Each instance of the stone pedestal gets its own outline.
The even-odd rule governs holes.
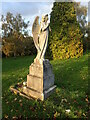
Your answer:
[[[56,87],[54,84],[54,76],[52,72],[52,67],[49,61],[50,60],[46,60],[42,62],[42,64],[40,64],[40,62],[38,60],[34,60],[36,61],[30,65],[32,66],[29,67],[29,74],[27,76],[27,87],[24,87],[23,90],[24,93],[29,96],[42,100],[46,99],[54,90]]]

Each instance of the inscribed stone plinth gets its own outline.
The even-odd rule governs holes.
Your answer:
[[[52,67],[49,61],[48,60],[44,60],[43,63],[44,64],[39,64],[39,62],[36,62],[32,63],[32,64],[29,68],[29,74],[27,76],[27,88],[24,88],[23,91],[25,94],[28,94],[28,96],[33,96],[31,97],[37,98],[41,100],[43,100],[49,96],[50,94],[51,93],[52,93],[56,86],[54,84],[54,76],[52,72]]]

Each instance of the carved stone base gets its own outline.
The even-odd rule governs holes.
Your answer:
[[[42,93],[39,92],[34,90],[27,87],[23,87],[23,93],[25,93],[25,95],[28,95],[26,96],[31,97],[42,100],[42,101],[46,99],[50,94],[51,96],[51,93],[55,90],[56,86],[57,85],[55,85],[51,87],[47,90],[46,90]]]
[[[44,60],[46,61],[43,61],[43,64],[39,64],[39,61],[37,61],[33,63],[32,64],[29,69],[29,74],[27,76],[27,82],[19,83],[14,86],[12,86],[11,85],[10,90],[16,94],[16,93],[20,95],[29,99],[34,98],[39,99],[43,101],[44,100],[51,95],[51,93],[55,90],[56,86],[55,84],[54,86],[54,76],[52,72],[52,68],[50,62],[48,60]]]
[[[43,100],[49,96],[53,91],[56,87],[54,84],[54,76],[52,72],[52,67],[49,61],[50,60],[44,60],[42,63],[44,64],[41,64],[36,60],[34,63],[33,62],[29,68],[29,74],[27,76],[27,87],[24,89],[23,90],[24,93],[35,98],[37,98],[41,100]]]

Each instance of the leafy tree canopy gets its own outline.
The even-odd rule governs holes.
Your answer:
[[[8,12],[6,16],[1,15],[3,16],[1,17],[2,25],[2,33],[3,37],[8,37],[15,34],[15,35],[20,36],[21,34],[25,36],[29,35],[28,34],[27,28],[29,23],[29,21],[26,23],[20,14],[17,14],[15,17],[12,13]]]

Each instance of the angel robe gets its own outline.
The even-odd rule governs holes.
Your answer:
[[[46,50],[48,43],[48,37],[49,29],[49,25],[48,21],[45,25],[45,22],[41,22],[40,29],[41,33],[40,31],[39,38],[39,46],[41,50],[40,53],[40,59],[44,59]]]

